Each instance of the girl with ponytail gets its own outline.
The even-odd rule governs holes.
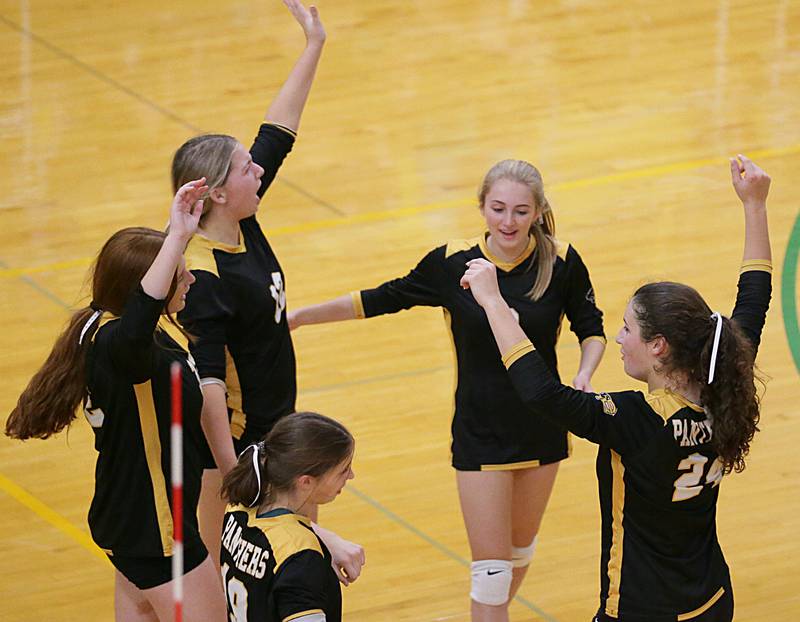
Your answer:
[[[730,162],[733,186],[743,205],[745,228],[744,252],[735,307],[729,318],[710,308],[694,288],[674,282],[649,283],[639,288],[629,302],[616,341],[620,344],[626,374],[649,385],[647,395],[637,391],[585,394],[566,387],[550,374],[541,356],[526,337],[499,292],[494,266],[483,260],[471,262],[461,281],[484,309],[515,389],[531,410],[532,424],[541,416],[599,445],[597,464],[602,517],[601,598],[595,621],[690,620],[697,622],[729,622],[733,617],[733,598],[729,571],[716,536],[716,508],[722,476],[743,469],[760,416],[754,373],[754,361],[771,296],[771,255],[765,207],[771,178],[741,154]]]
[[[95,447],[98,452],[94,495],[89,512],[89,524],[94,542],[105,551],[115,568],[115,619],[119,622],[167,622],[173,616],[171,560],[174,551],[170,490],[170,368],[175,361],[182,367],[184,430],[184,584],[187,595],[183,609],[185,621],[222,621],[225,616],[219,578],[198,533],[196,514],[202,471],[201,452],[206,445],[200,426],[202,395],[196,373],[186,352],[158,325],[162,315],[169,319],[182,308],[194,277],[186,270],[182,252],[196,230],[202,207],[201,197],[208,189],[204,179],[188,182],[177,190],[170,213],[169,234],[137,226],[116,232],[105,244],[96,259],[92,276],[92,303],[74,314],[41,369],[33,377],[7,421],[6,434],[15,439],[47,438],[72,424],[80,404],[95,434]]]
[[[331,555],[323,541],[314,532],[311,517],[318,505],[332,502],[353,475],[352,466],[354,440],[348,431],[336,421],[315,413],[302,412],[280,419],[262,441],[248,446],[240,455],[236,464],[223,478],[222,495],[229,503],[224,519],[220,561],[230,619],[248,621],[340,622],[341,618],[341,594],[339,569],[332,566]]]
[[[532,164],[519,160],[503,160],[490,168],[478,190],[478,206],[487,231],[473,239],[452,241],[429,252],[407,276],[327,302],[288,312],[289,327],[387,314],[417,306],[441,306],[456,350],[457,381],[452,429],[452,461],[472,556],[470,597],[473,622],[507,619],[509,602],[519,588],[534,554],[538,533],[560,463],[570,454],[566,431],[544,419],[533,426],[502,365],[484,313],[469,293],[457,286],[467,261],[482,258],[499,267],[501,293],[513,308],[520,327],[540,349],[550,373],[558,375],[556,345],[564,315],[581,346],[581,361],[571,384],[578,390],[591,390],[591,378],[604,352],[605,342],[601,311],[597,308],[588,270],[576,250],[569,244],[555,238],[554,214],[544,192],[542,176]]]

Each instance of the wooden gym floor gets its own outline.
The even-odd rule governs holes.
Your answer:
[[[719,533],[733,574],[739,620],[790,621],[800,616],[800,505],[797,274],[800,229],[795,186],[800,170],[800,5],[789,0],[620,1],[320,0],[329,39],[295,149],[261,207],[259,217],[287,272],[289,306],[312,303],[405,273],[430,247],[482,231],[473,193],[485,170],[500,158],[528,159],[542,169],[560,237],[575,244],[590,268],[611,343],[593,385],[606,391],[628,387],[613,341],[628,295],[645,280],[666,278],[688,282],[702,291],[714,308],[730,312],[741,251],[742,217],[728,178],[727,157],[747,153],[774,177],[769,203],[776,286],[758,364],[770,379],[763,403],[762,424],[745,473],[724,479],[719,510]],[[83,2],[79,0],[1,1],[0,6],[0,163],[0,374],[0,412],[8,413],[60,330],[70,307],[81,301],[85,273],[92,256],[113,230],[130,225],[163,226],[170,201],[168,169],[173,150],[200,130],[231,133],[247,143],[303,44],[302,33],[278,0]],[[468,621],[468,550],[448,461],[453,357],[440,311],[427,309],[364,322],[303,328],[295,336],[299,362],[300,408],[320,411],[344,421],[357,436],[356,478],[336,503],[322,510],[324,524],[365,545],[369,561],[360,580],[344,592],[348,621]],[[79,420],[70,432],[45,442],[18,443],[0,437],[0,620],[111,620],[113,569],[88,538],[86,515],[92,491],[94,455],[89,427]],[[594,447],[576,439],[573,458],[564,462],[545,521],[537,557],[512,609],[513,620],[588,621],[597,606],[599,523],[593,467]],[[575,339],[566,329],[560,344],[561,368],[568,379],[578,363]]]

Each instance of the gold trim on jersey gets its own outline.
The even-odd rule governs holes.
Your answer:
[[[568,242],[564,242],[556,239],[554,240],[556,247],[556,255],[564,261],[566,261],[566,256],[570,245]]]
[[[273,122],[268,121],[264,121],[264,124],[269,125],[285,132],[294,138],[298,137],[297,136],[297,132],[294,130],[286,126]]]
[[[511,347],[507,352],[502,355],[502,361],[507,370],[518,360],[526,354],[535,350],[533,345],[530,340],[526,338]]]
[[[665,424],[675,413],[688,406],[692,411],[703,413],[704,409],[700,406],[691,402],[682,396],[667,389],[657,389],[650,393],[645,397],[646,401],[653,411],[661,417]]]
[[[157,329],[161,330],[171,337],[182,349],[188,352],[189,344],[188,338],[171,322],[166,317],[162,316],[157,325]]]
[[[478,245],[483,255],[497,267],[505,272],[509,272],[518,266],[528,258],[534,252],[536,245],[536,239],[531,235],[529,235],[528,243],[524,251],[512,262],[507,262],[500,259],[491,252],[486,241],[488,232],[478,238]]]
[[[590,341],[598,341],[604,344],[605,345],[607,345],[607,339],[603,336],[592,335],[592,336],[587,337],[581,341],[580,342],[581,347],[584,343],[586,343]]]
[[[455,396],[458,384],[458,360],[454,337],[452,330],[452,319],[448,310],[443,307],[443,314],[447,329],[453,360],[453,364],[454,372],[451,395],[451,404],[450,411],[454,417],[456,407]],[[450,460],[452,463],[452,449],[453,441],[452,432],[451,430],[450,447]]]
[[[489,464],[481,465],[480,470],[483,471],[495,471],[518,470],[529,468],[540,467],[540,460],[529,460],[525,461],[502,464]]]
[[[676,618],[678,622],[691,619],[700,615],[706,611],[711,607],[725,594],[725,588],[721,588],[710,600],[700,607],[690,612],[679,614]]]
[[[227,512],[244,511],[248,516],[248,527],[255,527],[262,531],[269,542],[275,564],[274,572],[276,575],[283,562],[296,553],[305,550],[312,550],[324,555],[319,541],[311,526],[310,519],[299,514],[289,513],[271,517],[257,517],[257,508],[248,508],[242,505],[232,506],[228,505]]]
[[[772,274],[772,261],[765,259],[753,259],[749,260],[743,261],[740,268],[740,274],[750,271],[763,271]]]
[[[236,254],[247,252],[245,240],[240,231],[240,243],[236,245],[231,245],[215,240],[213,240],[197,233],[192,237],[188,244],[184,254],[187,270],[201,270],[209,272],[219,277],[219,273],[216,259],[213,252],[216,249],[227,253]]]
[[[468,239],[459,239],[448,241],[445,251],[445,258],[448,258],[458,252],[467,251],[474,247],[479,245],[481,237],[475,237]]]
[[[625,491],[624,476],[625,468],[622,463],[621,456],[610,449],[612,476],[612,537],[609,560],[607,567],[607,573],[609,580],[609,590],[604,613],[614,618],[618,617],[620,593],[621,573],[623,558],[624,529],[623,525],[624,513]]]
[[[291,622],[292,620],[296,620],[304,616],[307,616],[315,614],[324,614],[324,611],[320,609],[312,609],[293,614],[283,619],[282,622]]]
[[[230,424],[231,433],[233,437],[238,440],[241,438],[245,429],[247,417],[242,408],[242,394],[239,379],[234,360],[227,346],[225,346],[226,372],[227,406],[232,410]]]
[[[166,484],[161,464],[161,445],[152,390],[151,381],[133,385],[136,397],[144,450],[152,487],[156,514],[164,556],[171,556],[173,544],[173,524],[171,511],[168,500]]]
[[[365,313],[362,299],[360,290],[350,292],[353,308],[355,315],[356,319],[365,319]]]

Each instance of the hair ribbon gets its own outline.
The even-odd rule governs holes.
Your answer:
[[[717,357],[723,322],[721,314],[715,311],[710,316],[711,319],[716,319],[716,325],[714,338],[710,361],[708,380],[708,384],[712,383],[714,379]]]
[[[94,312],[86,322],[83,327],[80,334],[78,344],[81,345],[87,332],[91,326],[97,319],[103,313],[102,310],[95,310]]]

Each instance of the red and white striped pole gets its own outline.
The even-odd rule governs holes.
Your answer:
[[[183,590],[183,497],[182,492],[183,480],[182,427],[182,373],[181,366],[178,362],[174,362],[171,367],[171,404],[172,408],[171,431],[171,484],[172,488],[173,544],[172,567],[174,611],[174,622],[182,622]]]

